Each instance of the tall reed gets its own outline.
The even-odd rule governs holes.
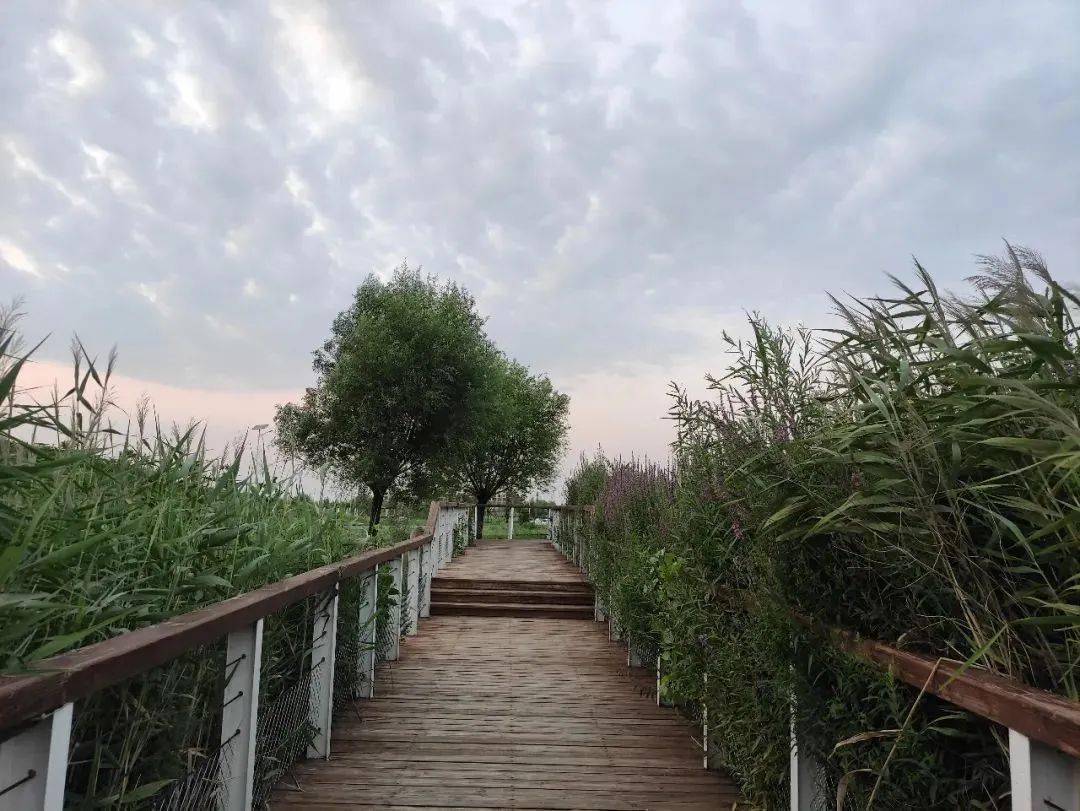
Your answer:
[[[299,492],[295,481],[273,467],[261,444],[241,441],[219,455],[209,452],[200,426],[164,427],[144,401],[130,418],[114,406],[112,387],[115,353],[101,364],[75,341],[72,386],[45,396],[18,389],[19,373],[28,359],[17,334],[18,311],[12,307],[0,312],[0,626],[0,668],[16,674],[38,660],[188,611],[342,558],[371,546],[364,519],[346,505],[316,502]],[[84,805],[150,802],[211,758],[217,743],[223,652],[212,646],[78,704],[69,794]],[[310,606],[302,603],[269,620],[264,645],[262,706],[269,707],[296,687],[310,643]],[[379,535],[389,543],[405,538],[404,525]],[[272,756],[286,768],[295,745]],[[304,735],[302,722],[292,732]]]
[[[1075,699],[1080,625],[1080,540],[1078,346],[1075,319],[1080,300],[1051,276],[1037,253],[1009,247],[1003,257],[985,257],[965,299],[945,296],[920,266],[913,285],[897,280],[894,297],[835,302],[841,327],[821,334],[773,328],[755,315],[749,342],[729,340],[733,361],[728,375],[709,379],[714,397],[698,402],[675,388],[671,415],[678,429],[673,490],[651,486],[655,474],[641,465],[613,466],[599,498],[591,564],[601,594],[635,635],[660,646],[666,671],[664,691],[689,707],[708,706],[714,745],[751,797],[769,808],[785,803],[790,699],[795,695],[802,752],[821,760],[828,790],[842,807],[1008,807],[1005,741],[993,725],[891,680],[791,620],[794,613],[908,648],[973,663]]]

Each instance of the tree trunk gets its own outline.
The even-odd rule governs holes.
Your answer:
[[[381,514],[386,492],[386,488],[377,489],[372,487],[372,499],[369,517],[369,534],[375,534],[381,518]]]
[[[483,501],[478,501],[476,511],[476,538],[480,540],[483,536],[483,529],[487,500]]]

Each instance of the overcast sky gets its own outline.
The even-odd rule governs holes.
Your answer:
[[[273,408],[311,382],[310,354],[367,273],[386,274],[403,259],[472,289],[499,345],[572,395],[573,448],[662,454],[671,432],[664,421],[666,380],[693,382],[725,365],[718,337],[756,309],[780,322],[825,323],[829,308],[824,292],[885,293],[885,273],[907,274],[913,254],[953,289],[973,270],[973,254],[999,251],[1002,237],[1038,249],[1061,280],[1076,281],[1080,253],[1080,2],[1058,2],[557,2],[53,2],[0,2],[0,295],[26,297],[28,336],[52,335],[27,379],[44,382],[61,367],[73,331],[99,352],[118,344],[124,397],[148,390],[168,418],[199,417],[226,434],[270,419]]]

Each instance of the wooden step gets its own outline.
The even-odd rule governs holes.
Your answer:
[[[589,607],[593,605],[593,597],[590,593],[552,590],[469,589],[447,588],[432,586],[431,595],[432,602],[449,603],[543,604],[548,605],[572,605]]]
[[[550,581],[504,580],[465,578],[454,578],[437,576],[432,579],[432,588],[437,589],[532,591],[568,592],[592,595],[592,588],[590,584],[584,581],[577,582],[571,581]]]
[[[458,603],[436,602],[433,597],[430,607],[430,613],[434,616],[492,616],[555,619],[576,619],[593,620],[594,614],[593,606],[530,604],[512,603],[507,604],[493,603]]]

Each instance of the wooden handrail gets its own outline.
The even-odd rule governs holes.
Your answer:
[[[923,654],[898,650],[882,642],[860,639],[850,632],[833,630],[830,635],[842,649],[888,672],[910,685],[928,692],[987,720],[1003,725],[1076,758],[1080,758],[1080,703],[1051,692],[1031,687],[1011,678],[1001,676],[982,668],[963,667],[963,663],[937,658]]]
[[[113,638],[34,663],[32,673],[0,677],[0,730],[15,726],[167,662],[200,645],[213,641],[314,594],[324,592],[336,583],[356,576],[430,542],[434,538],[436,520],[441,508],[462,508],[470,505],[454,502],[432,502],[426,524],[421,534],[399,544],[373,550],[266,585],[260,588]]]
[[[793,621],[827,636],[841,649],[917,688],[921,689],[986,720],[999,724],[1080,760],[1080,703],[1050,691],[1029,686],[1015,679],[999,675],[983,668],[925,654],[900,650],[883,642],[863,639],[852,632],[823,625],[807,617],[792,613]],[[721,587],[713,592],[729,594],[747,609],[753,609],[753,604],[744,593]]]

